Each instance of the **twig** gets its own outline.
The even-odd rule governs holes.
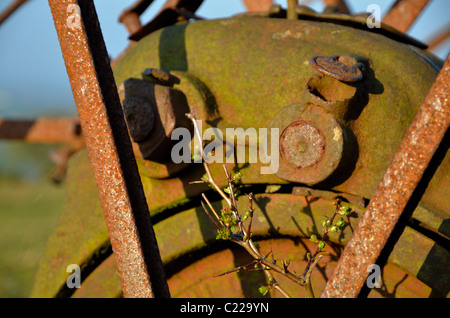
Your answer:
[[[269,286],[281,292],[283,296],[290,297],[288,293],[280,286],[273,277],[272,272],[278,273],[298,284],[305,287],[307,292],[308,297],[314,297],[311,282],[311,273],[324,255],[319,254],[325,245],[324,242],[327,238],[328,233],[333,225],[333,222],[341,207],[340,200],[336,200],[336,208],[332,217],[327,219],[324,228],[324,233],[320,242],[313,256],[309,260],[302,276],[293,271],[288,270],[289,263],[283,261],[282,267],[277,265],[272,250],[263,258],[252,239],[251,230],[254,210],[253,205],[253,193],[247,194],[249,202],[249,213],[247,214],[250,219],[247,229],[244,228],[242,220],[237,207],[234,186],[235,177],[231,177],[225,165],[223,167],[227,179],[229,196],[218,186],[211,173],[209,166],[204,157],[204,150],[198,125],[194,113],[185,114],[193,122],[195,133],[200,143],[200,152],[203,165],[205,169],[207,178],[202,178],[202,181],[197,181],[193,183],[209,183],[221,196],[227,203],[231,212],[228,216],[234,218],[232,226],[228,221],[222,221],[224,214],[220,217],[203,192],[202,196],[211,211],[220,224],[216,223],[203,202],[201,202],[204,210],[219,232],[224,231],[228,231],[222,238],[231,240],[244,248],[254,259],[251,263],[236,268],[216,276],[221,276],[244,269],[248,269],[250,265],[260,264],[263,268],[252,270],[263,270],[265,273],[269,282]],[[239,229],[238,233],[233,233],[233,225],[238,224]],[[266,260],[270,253],[272,261]],[[226,222],[227,226],[223,223]]]
[[[311,279],[311,275],[314,268],[316,267],[323,256],[324,255],[318,255],[310,267],[308,271],[305,276],[305,283],[306,281],[305,288],[307,293],[307,297],[310,298],[315,298],[314,293],[312,288]]]
[[[219,215],[218,214],[208,199],[204,193],[202,193],[202,195],[203,199],[204,199],[211,210],[218,221],[221,223],[222,227],[226,227],[225,226],[223,223],[220,219]]]
[[[207,181],[222,197],[227,203],[231,208],[231,202],[230,200],[223,191],[217,184],[213,178],[210,170],[208,165],[204,159],[204,155],[203,142],[201,136],[202,136],[197,123],[195,116],[195,115],[192,110],[191,113],[187,113],[186,116],[193,122],[195,133],[199,141],[200,145],[200,149],[202,162],[204,167],[207,174],[208,179]]]
[[[213,224],[214,224],[218,231],[219,229],[220,231],[220,228],[211,216],[206,207],[204,203],[201,200],[201,204],[205,212],[208,216]]]
[[[214,276],[214,277],[218,277],[226,275],[231,273],[240,271],[242,269],[247,269],[249,267],[254,265],[258,263],[258,260],[255,260],[245,265],[241,266],[238,267],[228,271]]]
[[[327,240],[328,234],[336,216],[338,213],[341,207],[341,200],[337,199],[335,203],[336,207],[334,212],[331,218],[328,218],[327,223],[324,228],[324,233],[320,242],[323,242]],[[318,255],[321,250],[321,248],[319,248],[319,243],[318,246],[314,254],[310,258],[303,274],[304,277],[306,277],[307,273],[308,272],[311,265],[315,260],[316,256]]]
[[[248,236],[249,239],[251,235],[251,229],[253,217],[253,211],[254,213],[253,204],[253,193],[251,193],[247,195],[249,200],[249,211],[250,213],[249,218],[250,218],[247,230]]]

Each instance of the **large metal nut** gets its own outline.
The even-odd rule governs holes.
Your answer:
[[[329,113],[317,105],[309,104],[296,104],[285,107],[278,112],[271,121],[269,125],[269,132],[274,128],[278,128],[280,135],[279,142],[280,160],[278,170],[273,172],[279,177],[285,180],[302,183],[308,185],[313,185],[325,180],[338,170],[344,158],[344,145],[348,137],[346,130],[336,119],[333,114]]]
[[[145,159],[158,162],[165,162],[170,155],[170,151],[174,141],[171,140],[171,135],[174,129],[178,127],[190,128],[190,122],[185,115],[189,110],[185,95],[179,90],[169,87],[160,85],[143,80],[131,78],[124,81],[119,88],[119,95],[123,105],[125,116],[131,137],[137,143],[142,156]]]

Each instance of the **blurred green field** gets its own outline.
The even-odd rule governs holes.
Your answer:
[[[47,177],[32,181],[24,179],[5,178],[0,176],[0,297],[29,297],[40,258],[42,257],[49,236],[64,205],[65,189],[64,185],[55,185]]]

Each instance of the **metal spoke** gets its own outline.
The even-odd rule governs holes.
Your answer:
[[[119,99],[102,34],[93,2],[88,0],[49,0],[51,9],[78,112],[90,159],[94,173],[117,266],[121,281],[124,297],[166,297],[170,296],[144,193]],[[75,20],[68,23],[71,14],[78,10],[70,11],[69,5],[79,9],[80,19],[76,24],[76,16],[72,16]]]

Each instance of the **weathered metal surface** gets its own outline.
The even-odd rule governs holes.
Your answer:
[[[111,255],[101,263],[99,265],[83,282],[83,287],[76,289],[71,298],[114,298],[123,297],[123,295],[119,276],[117,270],[117,266],[113,255]]]
[[[243,271],[220,277],[213,276],[230,269],[230,266],[239,266],[250,261],[237,247],[209,255],[174,275],[168,280],[172,289],[178,291],[173,297],[262,297],[258,294],[257,288],[265,283],[265,279],[256,272]],[[430,288],[416,278],[392,264],[388,264],[383,271],[382,288],[373,290],[369,297],[427,297],[430,293]],[[307,262],[305,256],[307,252],[313,252],[316,246],[307,239],[291,238],[293,239],[278,239],[262,240],[258,242],[263,252],[272,250],[277,260],[290,259],[290,267],[297,272],[303,272]],[[326,279],[330,276],[335,266],[341,250],[340,246],[330,244],[330,247],[326,250],[319,266],[312,274],[311,279],[314,291],[321,291],[326,283]],[[305,289],[297,286],[280,275],[275,278],[292,297],[304,298],[306,296]],[[270,297],[275,298],[282,298],[283,296],[275,290],[271,290]]]
[[[411,26],[420,14],[426,5],[428,4],[429,0],[397,0],[386,15],[382,20],[382,22],[393,27],[402,32],[406,33]]]
[[[184,94],[180,91],[170,87],[152,83],[148,81],[131,78],[120,85],[119,90],[119,95],[123,105],[129,130],[134,141],[138,142],[140,152],[143,158],[154,161],[161,162],[167,162],[167,157],[171,154],[170,150],[174,143],[170,137],[174,129],[180,127],[190,128],[190,123],[185,115],[189,110]],[[152,113],[153,119],[149,117]]]
[[[448,95],[450,91],[450,56],[443,67],[410,127],[406,133],[386,172],[355,232],[352,238],[341,257],[337,267],[321,296],[326,297],[357,297],[367,277],[367,267],[376,262],[398,220],[444,136],[450,124],[450,103]]]
[[[0,118],[0,139],[16,139],[31,143],[65,143],[82,144],[82,133],[80,124],[78,118],[40,118],[33,120],[18,120],[4,119]]]
[[[267,282],[262,272],[242,271],[219,277],[214,276],[227,271],[231,268],[250,262],[249,255],[239,247],[231,247],[211,254],[206,254],[200,259],[172,275],[168,280],[169,287],[173,292],[171,297],[184,297],[217,298],[262,297],[257,288]],[[409,274],[396,265],[389,262],[383,270],[381,288],[373,290],[368,297],[372,298],[385,297],[410,298],[426,298],[432,293],[430,288],[415,277]],[[110,256],[101,266],[83,282],[82,288],[76,291],[73,297],[84,298],[92,298],[115,297],[120,296],[121,290],[113,256]],[[273,250],[278,260],[289,259],[292,269],[298,272],[302,272],[306,265],[305,254],[315,249],[315,245],[307,239],[292,238],[288,239],[273,239],[258,241],[263,251]],[[326,283],[326,279],[330,276],[334,269],[341,250],[338,245],[334,245],[326,250],[326,257],[322,258],[319,268],[312,273],[313,291],[321,291]],[[304,290],[280,276],[276,279],[294,297],[302,298],[306,296]],[[282,297],[279,293],[272,291],[270,297]]]
[[[437,74],[433,67],[406,46],[379,35],[332,24],[312,22],[242,17],[215,21],[200,21],[185,25],[178,25],[155,32],[139,42],[115,68],[116,80],[118,84],[131,77],[140,79],[142,71],[148,67],[189,73],[200,79],[213,97],[203,108],[192,97],[192,89],[185,89],[175,84],[186,96],[187,102],[198,117],[204,120],[203,129],[210,127],[206,121],[212,122],[223,131],[228,127],[267,127],[268,123],[281,108],[310,98],[305,90],[306,83],[316,72],[308,63],[312,51],[321,56],[343,55],[349,53],[369,59],[367,76],[362,82],[360,102],[354,104],[347,119],[353,121],[348,124],[358,141],[359,153],[358,162],[350,177],[338,185],[339,181],[329,181],[336,190],[355,194],[368,198],[372,195],[403,135]],[[418,89],[412,91],[407,87],[413,81]],[[374,45],[378,47],[379,54],[372,54]],[[241,51],[242,43],[247,43],[247,50]],[[198,42],[199,36],[205,40]],[[399,65],[392,69],[391,64]],[[345,43],[352,43],[351,48]],[[291,67],[285,68],[287,62]],[[222,54],[224,47],[228,49]]]
[[[63,289],[68,275],[66,268],[68,264],[80,264],[82,271],[82,279],[86,278],[83,272],[84,264],[94,263],[103,258],[94,254],[105,255],[97,251],[108,242],[108,232],[105,226],[99,199],[95,194],[95,183],[93,174],[86,153],[74,157],[68,173],[68,205],[48,243],[48,248],[38,271],[32,297],[53,297]],[[144,190],[155,199],[150,202],[150,215],[164,221],[155,222],[154,228],[160,248],[162,260],[166,263],[175,261],[178,257],[206,247],[216,241],[216,230],[202,211],[194,208],[187,211],[178,213],[172,217],[164,219],[167,208],[177,208],[181,210],[186,201],[172,201],[179,189],[189,191],[190,201],[197,203],[201,192],[206,188],[200,185],[192,185],[188,187],[174,183],[177,178],[158,180],[146,180],[151,182]],[[269,195],[261,194],[256,197],[255,201],[258,207],[258,217],[255,217],[252,231],[257,235],[266,236],[279,229],[281,235],[302,235],[297,226],[301,226],[304,232],[311,231],[315,224],[320,224],[323,215],[329,209],[333,209],[332,200],[317,200],[309,204],[302,196],[283,195],[280,199],[269,200]],[[346,237],[350,237],[350,227],[345,237],[334,236],[331,238],[337,242],[344,242]],[[221,166],[217,165],[213,172],[217,175],[224,170]],[[282,216],[277,217],[279,209],[288,209]],[[220,186],[226,185],[226,181],[223,177]],[[248,202],[241,200],[242,209]],[[303,206],[305,210],[303,214],[298,212]],[[187,177],[191,180],[196,177],[192,174]],[[159,195],[154,191],[162,189]],[[355,210],[362,212],[359,207],[355,207]],[[83,183],[83,188],[77,185]],[[166,191],[171,188],[171,192]],[[219,205],[223,203],[213,203]],[[83,231],[78,230],[83,227]]]
[[[288,125],[281,135],[280,142],[280,153],[282,157],[286,159],[287,162],[296,168],[300,168],[312,166],[319,162],[323,154],[325,146],[325,140],[319,129],[309,122],[303,121],[295,121]]]
[[[351,15],[333,12],[318,13],[311,9],[305,6],[298,6],[297,12],[300,19],[308,20],[325,22],[352,27],[356,29],[360,29],[374,33],[381,34],[399,42],[413,45],[423,49],[427,49],[427,45],[415,39],[383,22],[380,23],[380,28],[369,28],[367,22],[368,14],[361,14]]]
[[[329,113],[320,107],[310,104],[294,104],[281,109],[272,119],[268,127],[271,132],[274,129],[279,129],[280,135],[279,143],[280,159],[277,171],[274,171],[277,176],[282,179],[305,184],[310,185],[316,184],[323,181],[337,170],[344,156],[344,152],[354,153],[354,149],[344,149],[349,143],[344,129],[336,119]],[[272,148],[272,134],[270,134],[268,150]]]
[[[36,282],[32,297],[52,297],[65,282],[67,275],[65,271],[67,264],[80,264],[89,262],[98,263],[92,255],[109,240],[103,219],[100,202],[93,193],[95,189],[95,182],[86,154],[81,154],[74,158],[69,173],[69,189],[68,207],[51,238],[41,267],[36,277],[41,280]],[[216,230],[201,208],[183,209],[183,204],[178,205],[178,213],[164,217],[165,213],[158,208],[166,202],[170,202],[171,195],[166,189],[164,198],[154,195],[155,188],[169,188],[170,180],[159,180],[154,185],[146,188],[146,195],[155,198],[149,213],[161,220],[155,223],[154,227],[161,251],[161,257],[164,263],[170,270],[170,277],[186,266],[186,262],[192,259],[192,253],[204,251],[197,255],[204,255],[214,251],[216,241]],[[294,237],[307,237],[312,233],[320,234],[322,230],[320,223],[334,210],[333,199],[326,199],[310,196],[283,194],[260,194],[255,195],[255,211],[252,229],[254,235],[263,238],[269,238],[275,235]],[[428,267],[428,271],[440,277],[446,273],[446,268],[435,269],[438,264],[427,260],[434,242],[423,236],[406,231],[398,243],[399,248],[391,254],[390,262],[404,269],[408,274],[408,281],[415,281],[414,276],[420,276],[424,268]],[[73,297],[91,297],[96,295],[88,290],[104,290],[99,295],[116,295],[120,293],[120,284],[114,275],[114,263],[108,260],[108,264],[101,263],[99,270],[106,273],[91,273],[82,284],[81,289],[75,293]],[[346,244],[364,211],[362,207],[350,205],[356,213],[349,216],[350,224],[341,235],[331,232],[331,241],[340,245]],[[396,294],[405,297],[415,292],[422,297],[429,293],[430,289],[419,282],[420,291],[405,283],[404,294]],[[219,270],[213,266],[208,268],[206,272],[190,278],[194,280],[210,279],[206,273],[218,274]],[[245,199],[238,201],[239,208],[244,210],[249,202]],[[176,297],[182,295],[183,288],[171,291],[172,295]],[[219,265],[230,270],[234,265],[224,261]],[[169,286],[180,286],[175,277],[173,283],[168,279]],[[289,249],[289,253],[302,257],[296,249]],[[405,271],[392,284],[387,286],[393,286],[404,277]],[[223,206],[225,202],[212,202],[215,207]],[[222,167],[219,164],[214,172],[217,176]],[[190,199],[195,203],[199,198],[199,193]],[[317,286],[318,292],[324,286],[324,282]],[[76,230],[85,223],[83,232]],[[203,188],[199,185],[192,185],[188,188]],[[109,280],[93,279],[110,276]],[[229,284],[234,284],[233,279],[228,276]],[[219,293],[224,289],[219,289],[210,293]],[[285,253],[274,247],[274,252]],[[243,169],[243,176],[247,175],[248,171]],[[412,253],[417,247],[421,252]],[[80,189],[77,184],[83,184],[84,188]],[[243,260],[235,266],[244,264]],[[203,298],[211,294],[205,293]],[[220,185],[225,185],[225,179]],[[438,286],[426,281],[432,286]]]
[[[306,87],[307,94],[313,104],[321,107],[328,112],[334,115],[342,124],[346,124],[354,119],[354,112],[358,111],[359,105],[364,104],[364,86],[359,84],[354,85],[350,85],[326,75],[314,75],[308,80]]]
[[[129,97],[122,102],[125,117],[128,129],[133,140],[137,142],[144,140],[149,134],[153,129],[155,120],[155,116],[153,108],[144,98],[136,97]]]
[[[330,193],[346,193],[362,204],[372,195],[390,160],[437,74],[433,66],[419,54],[406,46],[378,35],[332,24],[300,21],[291,22],[278,19],[234,18],[215,21],[205,21],[175,26],[158,31],[140,41],[117,66],[115,74],[118,85],[128,78],[141,78],[143,70],[147,68],[161,69],[180,79],[172,86],[186,96],[187,103],[203,121],[203,130],[212,126],[224,130],[228,127],[265,127],[278,111],[289,105],[309,103],[313,100],[306,83],[317,74],[309,65],[308,59],[313,55],[329,56],[350,53],[367,59],[368,73],[361,83],[363,93],[359,103],[346,103],[350,112],[345,114],[343,124],[358,142],[357,152],[347,172],[320,185],[320,189],[328,189]],[[179,167],[168,164],[141,160],[137,158],[138,165],[151,214],[155,221],[155,232],[160,243],[162,260],[172,264],[196,251],[206,249],[215,242],[215,229],[203,212],[190,207],[198,205],[200,193],[209,190],[206,185],[188,183],[200,179],[204,173],[201,165],[187,164],[189,168],[178,174],[173,173]],[[55,287],[63,285],[67,276],[65,269],[68,258],[72,264],[91,258],[94,251],[108,240],[107,232],[102,224],[100,204],[94,194],[95,184],[89,186],[90,167],[85,155],[81,154],[72,161],[71,191],[75,201],[66,212],[50,241],[48,250],[38,274],[34,295],[54,295]],[[315,210],[315,201],[284,194],[282,199],[264,193],[264,186],[277,185],[289,183],[273,175],[260,175],[261,163],[227,164],[230,171],[234,167],[241,171],[243,185],[257,188],[262,226],[258,234],[267,237],[278,234],[292,236],[307,235],[327,212],[326,208]],[[443,200],[449,177],[449,161],[446,156],[421,202],[420,217],[426,220],[430,213],[434,229],[441,228],[449,214],[448,208]],[[324,75],[330,80],[319,83],[332,91],[331,86],[343,94],[329,95],[331,100],[353,100],[353,94],[360,94],[360,90]],[[227,185],[221,164],[210,167],[221,187]],[[86,223],[94,226],[81,233],[72,233],[68,224],[75,226]],[[419,274],[425,266],[426,260],[421,263],[416,261],[411,271]],[[80,211],[96,211],[87,223]],[[409,239],[403,246],[413,249],[417,241]],[[308,207],[314,211],[310,213],[319,218],[311,222]],[[327,111],[339,118],[331,106]],[[409,258],[397,257],[408,265]],[[412,91],[408,86],[413,81],[416,89]],[[379,50],[377,54],[371,49],[375,45]],[[350,231],[356,227],[353,218]],[[77,252],[74,259],[71,254],[74,248]],[[246,43],[247,49],[242,51],[242,43]],[[77,184],[83,184],[83,189],[77,189]],[[346,237],[338,243],[346,244]],[[432,242],[420,246],[430,247]],[[420,257],[427,258],[425,251]]]
[[[50,5],[73,93],[94,172],[112,247],[115,255],[125,297],[168,297],[169,294],[161,261],[137,167],[133,154],[117,92],[95,9],[92,1],[59,1],[49,0]],[[69,14],[67,9],[69,5],[79,6],[81,14],[80,24],[72,29],[67,22]]]

